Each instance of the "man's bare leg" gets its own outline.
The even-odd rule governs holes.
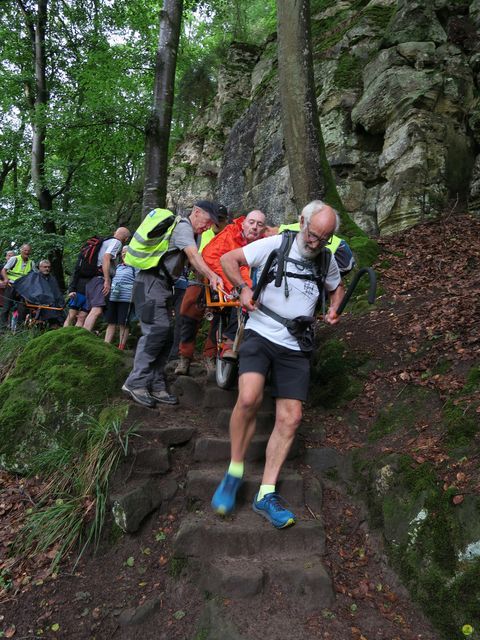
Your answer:
[[[99,319],[103,312],[103,307],[92,307],[87,316],[84,322],[83,327],[88,331],[92,332],[98,319]]]
[[[302,402],[298,400],[280,398],[276,400],[276,415],[275,424],[267,445],[266,454],[266,461],[262,480],[262,484],[269,485],[275,485],[278,479],[279,474],[294,440],[295,435],[302,418]]]
[[[239,395],[230,420],[231,454],[230,467],[215,492],[211,503],[214,511],[220,515],[225,515],[231,512],[235,505],[237,492],[242,483],[245,456],[250,442],[254,434],[256,425],[256,414],[262,401],[265,379],[263,375],[256,373],[245,373],[239,377]]]
[[[292,446],[296,431],[300,423],[302,415],[302,404],[300,400],[286,399],[276,399],[276,421],[267,446],[264,472],[260,489],[253,501],[253,510],[264,517],[277,528],[286,528],[296,523],[296,517],[289,509],[285,507],[276,491],[276,484],[282,467]]]
[[[243,462],[250,442],[255,432],[256,424],[256,415],[260,406],[262,401],[265,382],[265,377],[258,373],[249,372],[241,375],[239,379],[239,393],[236,404],[232,412],[230,422],[231,456],[232,461],[239,462]]]

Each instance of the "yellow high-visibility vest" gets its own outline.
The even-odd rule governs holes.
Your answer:
[[[127,252],[125,258],[125,263],[130,266],[144,270],[146,270],[157,266],[161,258],[168,250],[170,238],[177,224],[180,220],[182,216],[175,216],[171,211],[164,209],[154,209],[145,218],[134,234],[127,248]],[[164,232],[156,237],[149,238],[149,234],[163,221],[165,228]]]
[[[14,266],[10,269],[7,270],[7,274],[8,278],[11,282],[14,282],[21,277],[28,274],[32,270],[33,266],[33,262],[30,258],[24,264],[21,255],[17,255],[19,256],[14,256],[16,260]],[[23,264],[24,268],[22,269]]]

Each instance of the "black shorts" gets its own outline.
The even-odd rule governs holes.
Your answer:
[[[275,344],[251,330],[246,330],[239,351],[239,375],[251,372],[260,373],[266,377],[270,370],[271,378],[272,396],[277,398],[292,399],[303,401],[307,399],[310,376],[310,355],[303,352],[294,350]]]
[[[105,321],[109,324],[122,325],[128,325],[133,307],[132,303],[126,302],[120,302],[110,301],[107,306],[105,311],[104,316]]]

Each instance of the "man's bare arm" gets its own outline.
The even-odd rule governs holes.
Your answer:
[[[255,306],[252,300],[253,290],[245,283],[240,270],[241,266],[249,266],[242,248],[237,248],[227,253],[220,258],[221,265],[225,274],[234,287],[241,286],[240,299],[241,304],[248,310],[253,311]]]
[[[327,313],[325,317],[325,322],[329,324],[335,324],[339,322],[339,317],[336,312],[345,294],[345,291],[343,283],[340,283],[338,287],[330,294],[329,299],[329,308]]]
[[[102,271],[104,279],[104,285],[102,291],[103,295],[107,295],[110,291],[111,284],[110,273],[110,267],[112,255],[106,252],[103,257],[102,264]]]
[[[192,268],[199,273],[208,279],[211,287],[214,289],[223,285],[222,278],[212,270],[210,268],[203,259],[196,246],[188,246],[183,250],[185,253]]]

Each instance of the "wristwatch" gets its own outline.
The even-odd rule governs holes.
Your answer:
[[[246,287],[248,287],[248,284],[244,282],[241,283],[235,287],[238,293],[239,293]]]

